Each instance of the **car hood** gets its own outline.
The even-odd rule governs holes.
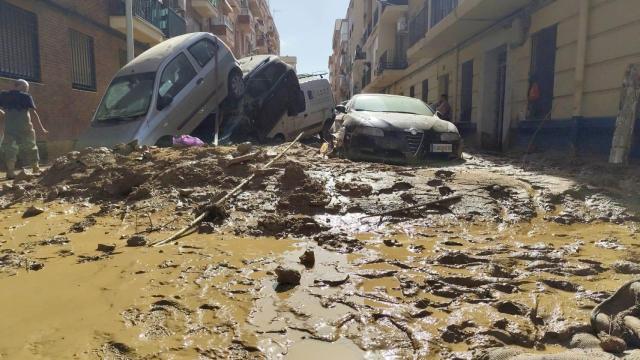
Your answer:
[[[79,138],[76,144],[76,149],[80,150],[89,147],[106,147],[111,148],[118,144],[128,143],[134,140],[142,140],[137,138],[140,129],[143,122],[144,116],[138,119],[129,121],[110,122],[100,123],[93,121],[91,125]]]
[[[434,131],[440,133],[450,132],[454,133],[458,133],[456,126],[450,122],[440,119],[435,116],[429,116],[410,114],[357,111],[349,113],[348,119],[345,122],[344,126],[365,126],[379,128],[383,130],[408,130],[413,129],[423,131]]]

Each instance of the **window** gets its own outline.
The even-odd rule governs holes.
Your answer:
[[[411,97],[415,97],[415,86],[411,86],[409,92],[409,96]]]
[[[37,18],[35,14],[9,4],[0,0],[0,76],[15,78],[23,78],[27,80],[36,81],[40,80],[40,71]]]
[[[70,37],[72,68],[72,85],[74,89],[96,91],[95,57],[94,56],[94,45],[93,38],[87,35],[81,33],[74,30],[70,30]]]
[[[196,60],[201,67],[204,67],[215,55],[218,49],[217,45],[210,40],[204,39],[189,47],[189,52]]]
[[[159,97],[169,96],[174,97],[183,89],[187,86],[192,79],[196,76],[196,72],[192,65],[185,54],[181,53],[172,60],[165,68],[160,79],[159,92]]]
[[[421,97],[423,102],[428,103],[429,95],[429,81],[430,80],[426,79],[422,81],[422,95]]]

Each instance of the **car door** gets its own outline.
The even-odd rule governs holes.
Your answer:
[[[163,122],[161,126],[165,135],[175,135],[188,133],[186,126],[198,112],[205,97],[200,89],[203,82],[199,77],[195,67],[184,52],[180,52],[163,69],[159,79],[157,99],[156,107]]]
[[[220,46],[211,39],[206,38],[198,41],[188,48],[188,53],[196,63],[199,68],[198,81],[202,82],[199,89],[202,93],[203,101],[200,108],[201,113],[195,117],[203,119],[216,109],[220,102],[226,95],[226,76],[222,71],[220,52]]]

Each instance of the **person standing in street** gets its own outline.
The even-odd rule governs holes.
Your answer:
[[[34,118],[38,129],[41,134],[46,136],[48,132],[43,126],[36,110],[36,106],[32,97],[29,93],[29,83],[21,79],[14,82],[14,89],[0,93],[0,108],[4,113],[4,138],[1,146],[7,173],[7,178],[11,179],[15,178],[15,167],[18,155],[21,152],[23,162],[31,165],[34,173],[40,173],[39,162],[39,155],[36,140],[36,136],[33,124],[31,119]]]
[[[448,95],[446,94],[442,94],[436,110],[440,113],[440,117],[444,120],[451,121],[451,107],[449,103],[448,102]]]

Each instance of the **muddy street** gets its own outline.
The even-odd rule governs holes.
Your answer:
[[[492,359],[489,349],[500,348],[526,353],[551,354],[576,346],[576,335],[590,332],[589,317],[592,309],[622,285],[640,274],[638,207],[640,184],[632,170],[603,171],[596,166],[573,166],[532,158],[524,169],[521,161],[467,153],[464,161],[407,167],[324,158],[316,146],[297,144],[269,169],[261,168],[285,146],[255,148],[247,162],[234,163],[235,147],[176,149],[141,148],[89,149],[58,158],[40,177],[4,182],[0,199],[0,285],[7,295],[0,299],[0,359],[80,358],[127,359],[290,359],[341,358]],[[163,246],[148,246],[169,237],[252,173],[257,177],[223,209],[206,219],[191,234]]]

